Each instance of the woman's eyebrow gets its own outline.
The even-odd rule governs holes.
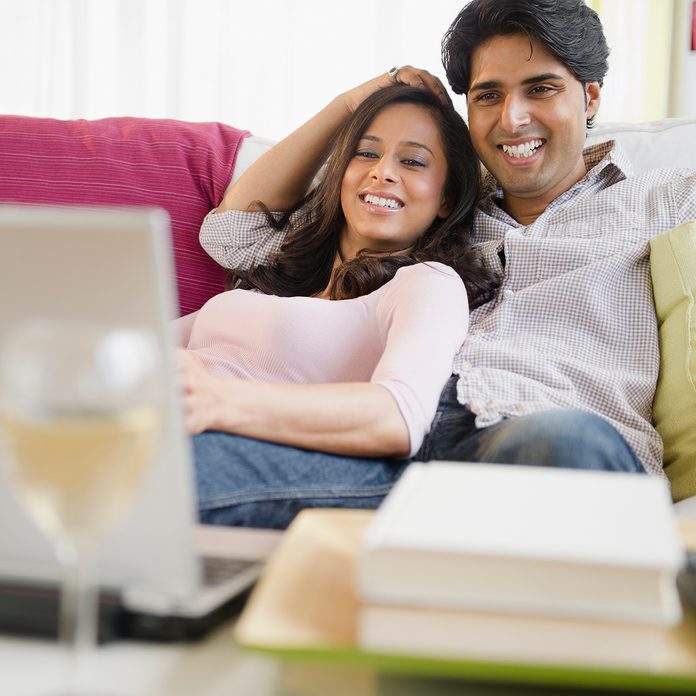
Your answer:
[[[415,141],[401,141],[399,144],[403,146],[414,147],[426,150],[429,153],[434,156],[432,150],[426,145],[422,143]],[[377,136],[369,134],[364,134],[361,138],[361,140],[366,140],[374,142],[382,142],[383,139]]]

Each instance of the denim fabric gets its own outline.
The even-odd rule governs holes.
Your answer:
[[[323,507],[376,508],[408,464],[406,460],[353,458],[294,448],[218,432],[207,432],[193,437],[200,515],[202,523],[273,528],[285,528],[302,508]],[[474,415],[456,402],[456,377],[452,377],[444,389],[431,431],[414,459],[424,461],[431,459],[537,465],[643,472],[643,467],[625,440],[608,422],[593,414],[570,410],[548,411],[511,419],[481,430],[475,428]]]
[[[193,437],[200,519],[202,523],[284,529],[299,511],[305,508],[322,507],[376,508],[408,464],[408,460],[353,458],[294,448],[218,432],[206,432]]]
[[[578,468],[645,473],[644,467],[622,435],[606,420],[591,413],[575,410],[550,410],[504,420],[488,428],[476,429],[474,422],[476,416],[458,403],[456,392],[457,376],[452,376],[443,390],[431,430],[414,459],[419,461],[445,460]]]

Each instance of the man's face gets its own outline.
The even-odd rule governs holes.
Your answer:
[[[594,115],[599,105],[599,85],[595,82],[582,85],[563,64],[549,52],[543,44],[524,35],[506,35],[493,37],[479,46],[472,55],[470,91],[467,96],[469,127],[475,148],[483,163],[503,188],[507,205],[514,199],[521,199],[520,203],[543,208],[585,175],[585,168],[582,156],[586,132],[586,119]]]

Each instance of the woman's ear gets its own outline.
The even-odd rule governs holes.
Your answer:
[[[442,218],[447,218],[450,214],[452,210],[452,207],[447,200],[446,196],[443,193],[443,196],[440,209],[438,210],[437,217]]]

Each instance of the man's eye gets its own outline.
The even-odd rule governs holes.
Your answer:
[[[529,94],[535,94],[544,95],[557,91],[553,87],[545,85],[538,85],[531,89]]]
[[[476,96],[474,101],[481,102],[488,102],[492,101],[498,97],[496,93],[489,92],[487,93],[482,93]]]

